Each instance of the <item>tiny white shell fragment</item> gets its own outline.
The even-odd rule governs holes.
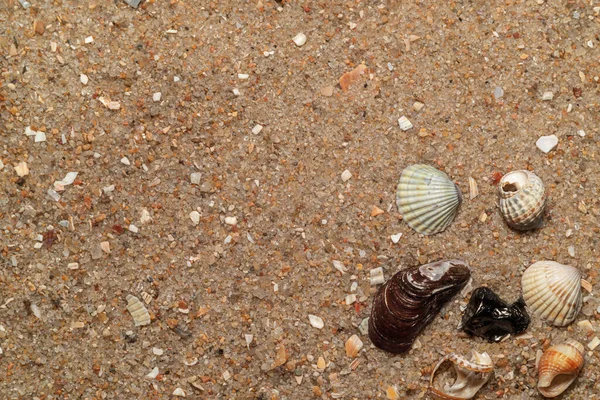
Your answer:
[[[174,29],[169,29],[164,33],[170,34],[174,34],[178,33],[178,31]]]
[[[390,237],[393,243],[396,244],[398,243],[402,235],[402,233],[397,233],[399,234],[391,235]]]
[[[26,162],[21,162],[14,167],[15,171],[19,177],[23,177],[24,176],[29,175],[29,170],[28,166]]]
[[[346,305],[350,305],[356,302],[357,298],[356,294],[350,294],[345,297],[345,303]]]
[[[347,272],[347,269],[343,263],[344,262],[342,262],[338,260],[333,260],[333,265],[335,269],[336,269],[343,274]]]
[[[342,181],[345,182],[349,180],[352,176],[352,173],[347,169],[342,172],[341,177]]]
[[[87,44],[89,44],[93,42],[94,40],[92,36],[89,36],[85,38],[84,41]]]
[[[57,50],[58,44],[55,42],[51,42],[50,44],[51,50],[52,52],[56,52]]]
[[[224,221],[226,224],[231,225],[236,225],[237,223],[237,218],[235,217],[226,217]]]
[[[315,328],[320,329],[321,329],[324,327],[324,323],[322,319],[320,317],[313,315],[310,314],[308,315],[310,324]]]
[[[120,161],[121,163],[127,166],[130,166],[131,165],[130,161],[127,157],[123,157]]]
[[[246,80],[249,79],[249,74],[243,74],[239,73],[238,75],[238,79],[242,80]]]
[[[67,268],[73,270],[79,269],[79,264],[75,262],[73,263],[71,263],[67,264]]]
[[[476,197],[479,195],[477,183],[475,179],[471,177],[469,177],[469,186],[470,200],[472,200]]]
[[[87,75],[85,74],[80,74],[80,80],[83,85],[87,85],[89,81],[89,79]]]
[[[173,393],[173,396],[180,397],[186,397],[186,393],[179,387],[175,389]]]
[[[55,189],[60,190],[57,188],[61,188],[61,190],[64,190],[64,186],[67,186],[72,184],[75,180],[78,174],[78,172],[68,172],[63,179],[59,181],[55,181],[54,184]]]
[[[239,90],[240,89],[234,88],[232,91],[235,96],[239,96],[241,94]]]
[[[249,345],[252,343],[253,339],[253,335],[249,334],[245,334],[244,336],[247,347],[249,348]]]
[[[594,350],[600,345],[600,340],[598,337],[594,337],[587,345],[589,349],[593,351]]]
[[[41,319],[41,311],[37,305],[32,303],[30,306],[30,309],[33,314],[37,319]]]
[[[413,124],[404,116],[401,116],[398,120],[399,126],[401,130],[406,131],[411,130],[409,129],[413,128]]]
[[[153,347],[152,350],[153,354],[159,356],[163,355],[164,353],[164,351],[163,350],[159,348]]]
[[[197,225],[199,223],[200,219],[200,214],[199,212],[194,210],[195,211],[190,212],[189,216],[192,221],[194,225]]]
[[[155,92],[153,95],[153,100],[154,102],[158,102],[160,101],[162,97],[162,93],[160,92]]]
[[[587,333],[591,332],[595,332],[595,329],[590,321],[586,319],[587,320],[584,320],[577,322],[577,326],[581,329],[585,331]]]
[[[198,172],[195,172],[190,174],[190,180],[191,184],[198,185],[200,184],[201,176],[202,175]]]
[[[552,100],[554,96],[553,92],[548,91],[543,93],[542,98],[543,101],[548,101]]]
[[[578,130],[577,133],[580,137],[585,137],[586,135],[585,131],[583,130]]]
[[[231,375],[229,371],[225,370],[222,375],[224,380],[226,381],[230,379],[231,377]]]
[[[159,371],[158,367],[155,367],[151,370],[152,371],[145,376],[148,379],[154,379],[158,376],[159,372]]]
[[[307,39],[306,35],[302,33],[299,33],[292,39],[297,46],[300,47],[304,45],[306,43]]]
[[[110,244],[108,241],[104,241],[100,243],[100,246],[101,250],[107,254],[110,254]]]
[[[554,135],[550,135],[548,136],[542,136],[536,141],[536,145],[542,152],[547,153],[549,152],[557,146],[558,142],[558,138]]]
[[[35,143],[44,142],[46,141],[46,136],[45,132],[39,131],[37,131],[34,140]]]
[[[345,348],[346,356],[353,358],[356,358],[358,354],[363,347],[363,343],[359,337],[355,334],[354,334],[347,340],[345,344]]]
[[[28,136],[35,136],[37,132],[38,131],[32,130],[30,126],[27,126],[25,129],[24,134]]]
[[[352,292],[356,291],[358,287],[358,282],[354,281],[351,285],[350,290]]]
[[[575,250],[574,246],[568,246],[567,250],[568,250],[569,255],[574,258],[575,256]]]
[[[128,295],[126,299],[128,303],[127,308],[134,320],[135,326],[140,326],[149,325],[151,321],[150,320],[150,316],[145,306],[141,303],[137,297],[130,295]]]
[[[252,133],[255,135],[257,135],[262,131],[263,127],[262,125],[258,124],[256,124],[252,129]]]
[[[128,226],[128,230],[133,233],[138,233],[139,231],[139,230],[135,225],[131,224]]]
[[[418,101],[417,101],[415,102],[414,102],[412,107],[414,111],[418,112],[422,110],[425,104]]]
[[[385,281],[384,275],[382,267],[376,267],[378,268],[371,269],[370,272],[370,282],[371,286],[374,286],[379,284],[383,284]]]
[[[152,218],[147,210],[148,209],[143,208],[141,212],[140,222],[143,224],[144,224],[152,220]]]

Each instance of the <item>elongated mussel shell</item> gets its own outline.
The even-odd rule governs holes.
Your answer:
[[[479,353],[473,350],[471,360],[465,358],[454,353],[449,354],[442,358],[433,369],[430,380],[428,391],[433,398],[443,400],[464,400],[473,398],[476,394],[489,380],[493,374],[493,363],[490,357],[487,353]],[[438,371],[442,365],[448,362],[452,363],[456,374],[455,379],[452,385],[447,384],[442,387],[435,384],[438,376]]]
[[[414,164],[403,170],[396,192],[396,203],[400,213],[409,226],[420,234],[429,235],[441,232],[451,223],[455,216],[462,199],[461,191],[448,177],[444,172],[438,170],[431,166],[422,164]]]
[[[508,225],[514,229],[521,230],[529,230],[538,228],[542,222],[544,209],[546,202],[545,188],[542,181],[538,176],[531,172],[526,170],[517,170],[509,173],[503,176],[499,183],[500,207],[501,213]]]
[[[553,261],[541,261],[533,264],[525,270],[521,281],[524,301],[532,312],[556,326],[565,326],[571,323],[576,318],[582,307],[581,273],[574,267],[557,263]]]
[[[565,343],[551,346],[545,351],[539,361],[538,370],[538,389],[543,396],[550,398],[557,397],[567,389],[576,378],[584,364],[584,348],[582,344],[569,338]]]
[[[445,303],[458,293],[467,282],[470,276],[470,269],[465,262],[457,260],[440,261],[399,271],[383,285],[379,289],[374,298],[369,323],[369,336],[373,344],[380,349],[394,353],[402,353],[408,351],[416,338],[438,313]]]
[[[530,322],[530,319],[525,309],[525,303],[521,298],[514,303],[510,305],[501,299],[490,289],[486,287],[480,287],[473,292],[462,319],[461,326],[464,331],[472,335],[484,338],[491,342],[493,341],[497,342],[504,338],[507,334],[518,334],[526,330]]]

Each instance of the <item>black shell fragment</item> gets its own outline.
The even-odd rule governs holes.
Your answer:
[[[484,338],[491,342],[493,341],[498,342],[508,334],[518,334],[526,330],[530,322],[530,318],[525,309],[525,303],[522,298],[510,305],[501,299],[490,289],[486,287],[480,287],[473,292],[462,319],[462,329],[466,332],[472,335]]]
[[[465,262],[457,260],[440,261],[399,271],[393,277],[380,287],[374,298],[369,323],[369,336],[373,344],[380,349],[394,353],[403,353],[409,350],[417,337],[438,313],[445,303],[461,290],[470,277],[470,269]]]

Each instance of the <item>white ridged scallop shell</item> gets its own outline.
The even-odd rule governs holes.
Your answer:
[[[541,224],[546,200],[545,189],[542,180],[536,175],[529,171],[523,170],[519,170],[510,172],[503,176],[499,183],[500,205],[501,213],[509,226],[518,230],[529,230],[538,228]]]
[[[551,346],[545,351],[540,359],[538,369],[538,389],[543,396],[549,398],[557,397],[565,391],[572,383],[576,378],[583,366],[584,360],[584,348],[582,344],[572,339],[568,339],[565,343]]]
[[[144,305],[140,301],[137,297],[131,295],[127,295],[126,299],[128,303],[127,308],[134,320],[135,326],[142,326],[150,324],[150,316],[148,311]]]
[[[414,164],[403,170],[396,192],[396,202],[399,212],[410,227],[419,233],[426,235],[431,235],[443,231],[452,221],[462,200],[462,196],[460,190],[448,177],[445,173],[428,165],[420,164]]]
[[[523,297],[527,305],[532,312],[556,326],[566,326],[574,320],[582,307],[581,273],[574,267],[551,261],[542,261],[532,264],[524,273],[521,281],[522,285]]]

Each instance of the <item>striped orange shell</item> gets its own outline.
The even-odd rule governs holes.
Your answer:
[[[538,367],[538,389],[543,396],[550,398],[557,397],[567,389],[576,378],[583,366],[584,360],[584,348],[582,344],[569,338],[565,343],[560,344],[549,347],[540,359]]]

